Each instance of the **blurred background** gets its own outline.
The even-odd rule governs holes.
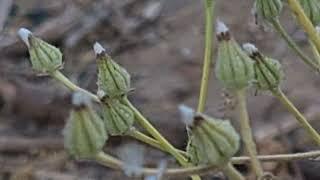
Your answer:
[[[130,99],[173,144],[180,148],[186,147],[186,136],[185,127],[180,119],[177,107],[180,103],[196,108],[200,82],[203,54],[204,35],[203,1],[185,0],[65,0],[0,0],[0,175],[0,179],[40,179],[66,180],[73,179],[132,179],[125,176],[120,172],[114,171],[91,162],[76,162],[68,157],[63,148],[62,130],[69,111],[67,89],[48,77],[39,77],[32,71],[28,57],[27,49],[17,36],[17,30],[21,27],[28,27],[38,36],[57,46],[63,51],[65,66],[63,71],[73,82],[96,93],[96,69],[95,56],[91,46],[98,40],[115,59],[131,73],[134,91],[130,95]],[[318,130],[320,126],[320,100],[319,96],[320,78],[310,69],[299,61],[277,34],[267,27],[263,28],[256,24],[251,12],[254,0],[217,0],[217,16],[229,26],[235,38],[241,43],[249,42],[255,43],[262,52],[280,61],[284,67],[286,78],[282,85],[285,92]],[[260,154],[268,154],[302,152],[315,149],[314,144],[299,127],[295,120],[281,105],[277,100],[267,93],[250,91],[248,97],[248,105]],[[277,175],[279,179],[314,180],[320,179],[320,162],[304,160],[290,163],[263,163],[265,169]],[[212,73],[206,112],[215,117],[232,119],[233,125],[237,126],[237,119],[234,113],[234,99],[219,84]],[[304,33],[298,28],[289,12],[285,10],[282,19],[290,35],[295,38],[300,45],[309,51]],[[145,166],[156,167],[159,161],[164,160],[168,161],[170,167],[174,166],[174,160],[161,152],[145,146],[144,156]],[[123,145],[134,140],[124,137],[112,137],[105,150],[113,154]],[[209,174],[203,179],[224,179],[220,174]],[[247,165],[236,166],[244,173],[250,176]]]

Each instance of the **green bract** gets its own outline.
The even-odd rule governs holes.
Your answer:
[[[314,25],[319,25],[320,23],[320,1],[318,0],[299,0],[301,5],[303,8],[307,16],[311,21]]]
[[[242,50],[236,41],[231,37],[226,26],[220,22],[217,27],[218,28],[218,32],[217,36],[219,41],[218,52],[218,57],[216,67],[216,75],[218,79],[222,84],[226,88],[232,90],[239,90],[245,88],[250,85],[250,83],[254,80],[253,61],[248,57],[246,53],[242,51]]]
[[[133,125],[134,121],[134,114],[132,110],[119,100],[117,99],[110,99],[105,102],[104,101],[102,105],[103,115],[103,120],[105,124],[105,126],[107,130],[110,135],[122,135],[126,133]]]
[[[122,67],[112,60],[110,56],[107,55],[103,47],[98,43],[94,44],[94,49],[97,56],[98,72],[98,83],[99,91],[103,91],[105,95],[111,98],[120,97],[125,94],[130,90],[130,76],[128,72]]]
[[[253,45],[248,43],[243,45],[244,48],[252,59],[255,61],[254,66],[255,77],[256,79],[255,84],[258,90],[274,90],[279,87],[282,79],[283,79],[284,75],[281,65],[278,61],[271,58],[267,57],[260,53],[256,47]]]
[[[187,147],[187,151],[193,164],[207,164],[219,166],[224,166],[230,159],[239,149],[239,136],[235,130],[232,126],[229,121],[224,120],[216,119],[203,115],[195,116],[193,125],[190,128],[190,135],[189,142]]]
[[[79,92],[76,92],[73,96],[73,108],[64,130],[64,143],[66,148],[70,155],[77,159],[90,159],[95,157],[95,155],[101,151],[108,137],[107,133],[104,127],[104,124],[101,118],[94,112],[86,95]]]
[[[32,67],[37,73],[42,74],[47,74],[52,72],[63,67],[62,59],[62,54],[59,49],[36,37],[32,35],[32,33],[28,30],[24,28],[21,28],[18,33],[20,37],[25,43],[28,47]]]
[[[279,17],[283,7],[282,1],[280,0],[256,0],[255,3],[255,9],[258,16],[266,20],[267,21],[272,21],[278,18]]]

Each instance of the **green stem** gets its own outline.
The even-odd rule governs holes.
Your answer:
[[[197,166],[183,168],[170,168],[165,170],[164,175],[173,177],[180,176],[189,176],[195,174],[204,174],[211,173],[219,169],[215,166],[209,165],[201,165]],[[297,160],[307,159],[311,159],[316,158],[320,156],[320,151],[312,151],[308,152],[291,154],[264,155],[257,157],[262,161],[270,162],[271,161],[283,162]],[[101,152],[96,155],[95,161],[99,163],[104,166],[109,167],[116,170],[122,170],[125,165],[122,161],[103,152]],[[243,156],[245,157],[234,157],[230,160],[232,164],[244,164],[251,161],[250,157]],[[141,168],[141,175],[154,175],[158,173],[158,169],[150,168]],[[232,169],[234,167],[228,167],[229,169],[223,171],[233,171],[229,173],[235,173]],[[232,176],[231,174],[228,176]]]
[[[234,180],[245,180],[245,179],[239,171],[235,169],[233,165],[231,163],[227,163],[229,164],[224,168],[226,169],[223,169],[224,174],[229,178],[227,179]]]
[[[289,6],[294,15],[295,15],[298,22],[303,28],[309,37],[309,38],[315,45],[318,51],[320,52],[320,37],[314,26],[310,20],[306,15],[304,12],[304,11],[300,4],[297,0],[287,0]]]
[[[59,71],[57,70],[53,72],[50,75],[58,81],[65,85],[66,87],[72,91],[80,91],[86,94],[91,97],[94,101],[99,102],[100,102],[99,98],[97,96],[90,92],[86,90],[79,87],[73,83]]]
[[[291,49],[296,52],[297,55],[308,65],[313,69],[318,72],[320,71],[319,68],[320,68],[318,64],[317,64],[306,55],[299,47],[294,41],[287,33],[286,31],[281,24],[279,20],[280,19],[275,19],[271,22],[276,31],[277,31],[286,42]]]
[[[175,157],[180,164],[184,167],[187,167],[191,165],[192,164],[189,164],[187,159],[181,154],[180,154],[178,150],[174,147],[159,133],[157,129],[155,129],[149,121],[135,108],[127,98],[124,99],[125,102],[134,112],[135,113],[137,122],[149,133],[155,138],[164,149],[174,157]],[[195,180],[200,180],[200,177],[198,176],[192,176],[192,179]]]
[[[167,149],[163,148],[160,143],[156,140],[139,131],[134,128],[132,128],[127,134],[127,135],[132,137],[151,146],[161,150],[165,152],[167,152]],[[177,149],[176,149],[178,152],[186,157],[187,155],[188,154],[184,151]]]
[[[311,47],[311,49],[314,55],[316,62],[318,65],[319,67],[320,65],[320,54],[313,42],[309,40],[309,43]]]
[[[207,98],[208,90],[208,86],[211,69],[212,61],[212,57],[213,37],[212,38],[213,30],[213,25],[214,5],[214,0],[206,0],[205,3],[206,22],[205,39],[205,44],[204,63],[202,73],[202,77],[200,91],[199,97],[198,112],[203,112],[205,108]]]
[[[242,89],[242,90],[235,91],[235,96],[237,100],[237,105],[240,121],[240,131],[246,150],[248,154],[251,159],[251,165],[258,178],[263,176],[263,170],[261,165],[257,157],[257,152],[256,145],[254,141],[252,133],[252,129],[250,125],[249,116],[247,111],[246,98],[246,89]]]
[[[289,112],[293,114],[300,124],[308,133],[313,140],[319,145],[320,145],[320,136],[318,132],[312,127],[304,116],[299,111],[294,105],[287,97],[283,92],[281,89],[276,89],[278,90],[273,91],[273,95],[277,97],[282,104],[286,107]]]

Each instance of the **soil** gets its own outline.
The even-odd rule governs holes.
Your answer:
[[[5,0],[0,3],[0,7],[7,7],[8,14],[0,12],[0,38],[0,179],[95,179],[132,179],[119,172],[101,166],[93,162],[73,160],[67,156],[63,148],[62,130],[70,110],[68,90],[49,77],[37,76],[32,70],[29,62],[27,49],[15,34],[20,27],[28,27],[38,36],[59,47],[64,53],[64,72],[74,83],[93,92],[97,91],[95,56],[91,46],[98,40],[107,50],[114,60],[125,67],[131,73],[133,90],[129,96],[133,103],[167,139],[179,148],[186,148],[187,137],[184,123],[180,120],[178,105],[183,104],[196,108],[198,98],[204,47],[204,14],[202,1],[182,0],[159,1],[147,0],[98,0],[94,1],[84,0],[55,1],[43,0],[18,1]],[[228,25],[235,39],[240,43],[252,42],[265,54],[280,61],[283,66],[286,76],[281,86],[283,90],[294,103],[310,120],[315,127],[320,131],[320,100],[319,96],[320,78],[311,69],[304,65],[271,28],[263,28],[256,24],[251,12],[253,1],[218,0],[216,10],[217,17]],[[299,126],[293,116],[269,93],[250,90],[248,94],[248,108],[260,154],[271,154],[303,152],[316,149],[316,147]],[[235,101],[231,93],[223,89],[212,72],[205,113],[218,118],[228,118],[237,128],[238,124],[234,108]],[[281,179],[312,180],[320,179],[320,165],[317,161],[302,160],[288,163],[277,162],[263,163],[264,168]],[[282,21],[290,35],[309,53],[308,42],[303,32],[295,23],[294,19],[285,6]],[[144,145],[144,161],[146,166],[156,167],[161,160],[167,160],[170,167],[176,166],[173,159],[166,154]],[[126,144],[134,141],[127,137],[112,137],[104,148],[113,155]],[[252,175],[246,165],[236,166],[252,180]],[[204,175],[204,179],[225,179],[219,174]],[[242,149],[238,155],[245,153]],[[6,21],[1,21],[2,16]]]

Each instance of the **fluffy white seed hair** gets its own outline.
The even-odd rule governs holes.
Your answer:
[[[30,34],[31,36],[32,32],[25,28],[21,28],[18,30],[18,34],[22,41],[29,47],[30,47],[29,40],[28,41]]]
[[[91,98],[86,94],[82,92],[79,91],[72,94],[72,105],[76,106],[89,105],[91,104]]]
[[[195,111],[191,108],[185,105],[179,105],[178,109],[179,107],[179,109],[182,121],[188,126],[192,125],[194,120]]]
[[[226,25],[225,23],[218,19],[217,21],[216,30],[217,34],[220,34],[225,33],[229,31],[229,29]]]
[[[96,55],[98,55],[104,52],[105,52],[105,50],[100,43],[96,42],[95,43],[93,47],[94,50]]]
[[[129,143],[121,146],[118,152],[118,154],[121,160],[125,162],[124,163],[123,170],[126,175],[130,177],[134,176],[138,176],[141,175],[144,161],[144,153],[145,149],[141,146],[137,144],[133,143]]]
[[[316,31],[320,34],[320,25],[319,25],[315,27]]]
[[[253,44],[249,43],[246,43],[242,45],[243,49],[250,55],[254,55],[253,54],[258,52],[258,48]]]

